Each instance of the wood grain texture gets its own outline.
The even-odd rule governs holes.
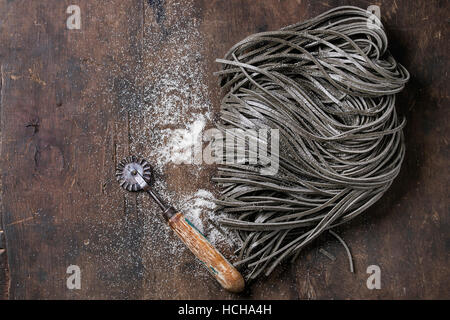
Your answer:
[[[186,219],[182,213],[176,213],[168,222],[171,228],[186,245],[195,256],[204,264],[206,268],[227,291],[238,293],[242,292],[245,285],[243,277],[209,241],[205,237],[190,221]]]
[[[397,109],[409,121],[405,130],[407,150],[403,169],[388,193],[365,214],[338,230],[354,253],[355,273],[350,273],[343,249],[332,237],[324,236],[306,250],[294,264],[283,264],[270,276],[252,283],[243,294],[235,295],[223,291],[208,274],[189,272],[199,266],[188,251],[170,256],[171,274],[167,273],[167,254],[157,241],[176,241],[175,235],[159,238],[168,229],[159,217],[158,208],[143,196],[121,190],[114,179],[114,167],[130,151],[148,155],[157,138],[143,130],[147,116],[141,113],[140,105],[159,102],[146,100],[147,91],[154,91],[157,99],[159,74],[171,66],[171,60],[185,56],[177,50],[176,27],[184,26],[190,32],[185,40],[199,54],[192,57],[204,75],[205,89],[213,111],[217,112],[220,96],[217,80],[212,73],[220,68],[213,60],[223,56],[232,45],[251,33],[276,29],[314,16],[332,7],[347,4],[368,7],[367,1],[243,0],[195,0],[73,1],[81,7],[82,30],[67,30],[65,26],[67,2],[56,0],[40,1],[0,0],[0,58],[1,74],[0,107],[1,171],[0,228],[6,235],[0,241],[6,250],[0,257],[0,299],[183,299],[385,299],[450,298],[449,239],[449,167],[448,54],[449,50],[448,1],[417,1],[397,0],[377,1],[388,33],[392,53],[411,73],[411,81],[397,99]],[[196,177],[187,165],[169,167],[165,175],[156,178],[167,181],[169,191],[177,193],[209,187],[213,168]],[[82,290],[67,290],[66,285],[66,267],[72,264],[80,265],[82,270]],[[382,290],[368,290],[366,268],[372,264],[379,265],[382,271]],[[333,262],[318,252],[321,247],[338,258]],[[185,85],[194,86],[187,79]]]

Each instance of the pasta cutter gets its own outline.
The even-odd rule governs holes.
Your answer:
[[[119,163],[116,170],[116,176],[118,181],[123,188],[131,192],[145,191],[149,194],[162,210],[164,218],[168,223],[170,227],[190,250],[205,266],[220,284],[225,289],[232,292],[241,292],[244,288],[244,281],[242,276],[236,269],[207,239],[186,217],[171,206],[166,204],[152,189],[150,185],[152,178],[152,169],[149,163],[143,158],[136,156],[129,156]]]

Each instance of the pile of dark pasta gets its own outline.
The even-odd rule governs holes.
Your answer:
[[[407,70],[396,62],[388,50],[388,42],[384,28],[368,11],[354,7],[338,7],[307,21],[286,27],[278,31],[258,33],[250,36],[233,46],[223,59],[216,60],[224,66],[218,73],[225,94],[221,104],[219,129],[279,129],[279,168],[275,175],[260,175],[260,164],[240,163],[221,165],[214,180],[222,186],[223,191],[217,202],[217,211],[230,213],[231,217],[220,220],[222,225],[237,230],[243,241],[237,265],[245,265],[248,269],[247,279],[253,279],[262,274],[269,274],[282,261],[288,258],[295,259],[303,248],[324,232],[353,219],[381,198],[399,172],[405,152],[404,140],[402,130],[406,122],[397,116],[395,108],[395,94],[401,91],[409,78]],[[239,139],[240,130],[234,135]]]

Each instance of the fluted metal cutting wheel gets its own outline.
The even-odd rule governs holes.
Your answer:
[[[152,169],[149,163],[145,159],[135,156],[129,156],[121,161],[118,165],[116,169],[116,177],[121,187],[129,191],[139,191],[143,189],[138,183],[135,178],[136,175],[131,173],[135,170],[148,184],[150,184],[151,178]]]

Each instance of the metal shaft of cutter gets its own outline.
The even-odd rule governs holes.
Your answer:
[[[136,170],[133,170],[130,174],[134,175],[135,179],[142,189],[147,191],[149,194],[158,205],[164,213],[169,208],[161,198],[151,189],[149,185],[144,179],[140,173]]]
[[[161,210],[165,212],[169,207],[166,205],[152,189],[147,189],[147,191],[149,194],[158,205],[161,209]]]

